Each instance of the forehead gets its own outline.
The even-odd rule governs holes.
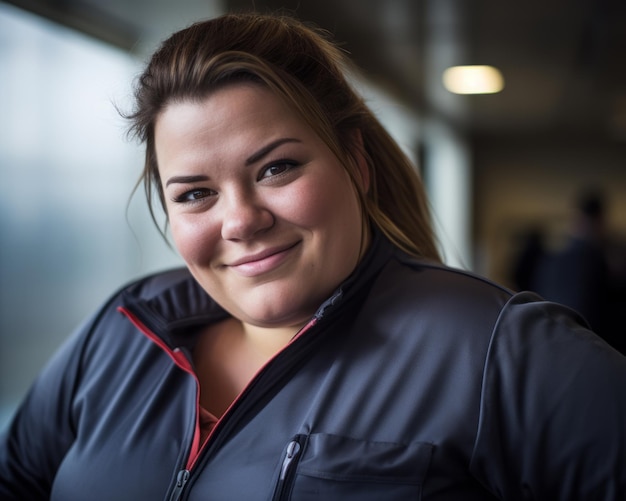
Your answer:
[[[189,146],[193,140],[201,140],[206,144],[215,140],[222,141],[226,138],[236,137],[256,131],[260,133],[266,130],[279,128],[282,123],[288,122],[292,124],[298,121],[286,106],[274,95],[267,90],[258,86],[238,85],[218,90],[201,99],[189,99],[171,101],[158,116],[155,125],[155,144],[158,150],[163,146],[178,143]]]
[[[201,99],[187,99],[172,101],[159,115],[155,128],[155,151],[159,171],[219,163],[223,161],[242,161],[259,148],[285,137],[293,138],[320,151],[328,148],[318,134],[278,96],[263,86],[246,83],[221,88]]]
[[[157,144],[166,134],[160,133],[166,129],[168,137],[176,133],[188,133],[194,130],[209,129],[215,132],[230,131],[235,132],[244,128],[249,128],[259,124],[268,129],[279,127],[287,120],[291,125],[304,121],[277,95],[262,85],[247,83],[241,83],[217,89],[201,98],[187,98],[171,100],[158,115],[155,122],[155,140]]]

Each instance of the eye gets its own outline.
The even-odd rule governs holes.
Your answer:
[[[200,189],[195,189],[184,192],[174,197],[173,200],[176,203],[192,203],[200,201],[208,197],[212,196],[216,194],[213,190],[204,188]]]
[[[262,169],[260,173],[258,178],[259,180],[271,178],[277,176],[284,174],[300,164],[296,162],[291,160],[281,160],[274,162]]]

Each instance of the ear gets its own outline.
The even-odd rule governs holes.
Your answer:
[[[355,161],[358,172],[360,175],[361,186],[365,194],[369,191],[370,183],[370,170],[366,158],[364,143],[361,131],[360,129],[356,129],[353,133],[353,149],[352,154]]]

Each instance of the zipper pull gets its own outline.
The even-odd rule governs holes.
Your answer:
[[[285,490],[288,484],[287,477],[290,471],[290,468],[298,457],[300,450],[300,443],[296,440],[294,440],[287,445],[287,451],[283,459],[283,463],[280,468],[280,475],[274,491],[274,496],[272,497],[272,501],[281,501],[285,494]]]
[[[286,455],[284,459],[282,464],[280,476],[280,480],[283,481],[286,477],[289,467],[293,461],[297,456],[300,450],[300,445],[298,441],[293,441],[288,444]]]
[[[190,473],[187,469],[179,470],[177,477],[176,485],[170,497],[170,501],[178,501],[181,497],[184,488],[190,477]]]
[[[288,444],[285,456],[282,463],[279,478],[276,485],[272,499],[272,501],[282,501],[286,493],[286,489],[288,488],[289,482],[287,478],[289,475],[291,467],[297,459],[300,452],[301,446],[297,440],[293,440]]]

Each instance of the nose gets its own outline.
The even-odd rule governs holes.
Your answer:
[[[269,208],[252,194],[243,192],[226,195],[222,193],[222,209],[223,207],[221,234],[222,238],[226,240],[248,240],[256,236],[261,232],[265,231],[273,226],[275,221],[274,216]]]

